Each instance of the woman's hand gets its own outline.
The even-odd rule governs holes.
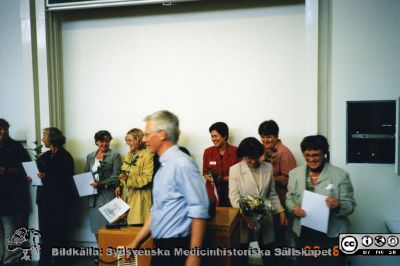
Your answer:
[[[119,175],[119,179],[124,182],[126,181],[128,177],[126,173],[122,173]]]
[[[100,188],[102,186],[101,182],[97,181],[93,182],[90,184],[90,185],[95,188]]]
[[[40,172],[36,175],[41,179],[42,179],[46,177],[46,174],[42,172]]]
[[[326,198],[326,202],[327,206],[331,209],[335,209],[339,207],[340,203],[340,201],[334,197],[332,196],[330,196]]]
[[[122,191],[122,190],[121,186],[117,186],[119,187],[116,187],[115,192],[116,197],[119,197],[117,198],[121,197]]]
[[[293,212],[296,216],[301,218],[306,216],[306,214],[304,210],[305,209],[302,209],[299,205],[295,205],[297,206],[294,206],[292,210]]]
[[[280,212],[279,215],[279,222],[281,226],[288,226],[288,221],[284,211],[282,212]]]
[[[206,181],[213,182],[213,179],[211,175],[207,174],[205,176],[204,174],[204,179],[205,177]]]

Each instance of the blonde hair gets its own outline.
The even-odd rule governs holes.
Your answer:
[[[134,128],[130,130],[126,133],[132,136],[138,144],[138,149],[141,150],[145,148],[145,143],[143,141],[144,133],[141,129],[135,128]]]

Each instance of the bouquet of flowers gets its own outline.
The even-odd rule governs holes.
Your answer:
[[[257,226],[253,229],[255,230],[259,230],[260,228],[260,221],[265,217],[270,214],[275,210],[272,206],[271,201],[266,199],[259,196],[243,195],[241,195],[239,201],[239,205],[241,210],[244,215],[255,221],[256,225]]]
[[[100,182],[101,184],[102,185],[106,187],[111,186],[116,186],[118,185],[117,181],[119,180],[114,177],[115,176],[108,176],[109,174],[110,169],[108,169],[107,164],[108,163],[104,160],[102,160],[99,162],[100,164],[95,172],[92,173],[94,178],[96,182]]]
[[[35,146],[34,148],[30,148],[27,150],[33,151],[33,155],[34,155],[36,161],[41,155],[42,153],[43,144],[42,146],[38,141],[33,141],[35,142],[31,142],[36,145]]]
[[[137,158],[138,160],[137,154],[135,155],[131,155],[133,156],[129,159],[131,160],[124,160],[123,165],[123,166],[125,165],[127,166],[122,168],[124,169],[121,169],[120,173],[129,176],[131,170],[135,165],[136,167]],[[123,182],[120,181],[122,180],[117,179],[114,185],[115,185],[115,187],[123,186]]]

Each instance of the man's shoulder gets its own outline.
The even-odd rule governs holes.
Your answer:
[[[191,157],[189,156],[185,153],[178,149],[179,150],[172,151],[174,152],[170,154],[168,161],[168,165],[170,165],[174,167],[175,168],[181,169],[188,168],[196,167],[197,169],[197,166]]]
[[[174,153],[174,160],[180,163],[184,163],[183,164],[187,163],[191,163],[193,161],[192,158],[182,151],[178,149]]]

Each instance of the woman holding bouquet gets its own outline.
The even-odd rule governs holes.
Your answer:
[[[144,136],[144,134],[142,130],[135,128],[128,132],[125,138],[126,143],[129,147],[130,150],[124,159],[121,169],[121,173],[119,176],[120,184],[115,191],[116,195],[119,196],[130,205],[130,208],[127,219],[128,224],[143,224],[150,212],[150,208],[152,204],[151,184],[154,168],[153,159],[153,155],[146,149],[145,144],[142,140]]]
[[[87,155],[85,171],[88,172],[92,172],[94,177],[94,182],[90,185],[95,189],[97,189],[97,194],[89,197],[91,230],[95,235],[97,240],[97,233],[100,228],[105,226],[108,222],[99,211],[98,208],[102,206],[114,198],[114,188],[117,181],[121,165],[121,159],[119,154],[110,149],[110,143],[112,139],[111,133],[105,130],[101,130],[94,134],[95,143],[98,148],[97,150]]]
[[[236,155],[237,147],[236,147],[227,143],[229,135],[229,129],[226,123],[222,122],[217,122],[210,126],[209,131],[211,135],[211,139],[214,145],[205,150],[203,156],[203,174],[206,180],[206,185],[208,194],[211,199],[215,198],[214,193],[215,188],[216,188],[218,199],[218,206],[223,207],[231,207],[228,195],[229,168],[238,162],[237,156]]]
[[[281,204],[278,196],[275,190],[275,182],[273,176],[273,170],[271,164],[260,160],[260,157],[264,151],[263,145],[256,138],[248,137],[243,140],[239,145],[237,152],[237,157],[242,158],[240,162],[231,167],[229,173],[229,197],[232,207],[239,208],[239,200],[241,195],[249,195],[257,197],[261,197],[270,201],[275,213],[279,215],[279,222],[283,225],[287,225],[287,220],[284,209]],[[261,249],[271,249],[271,256],[262,256],[263,265],[275,265],[276,261],[273,255],[274,241],[273,217],[267,216],[259,222],[260,230],[254,230],[258,223],[242,213],[242,218],[240,221],[240,241],[243,248],[248,248],[250,241],[257,241]],[[241,265],[247,265],[247,257],[244,257]]]

